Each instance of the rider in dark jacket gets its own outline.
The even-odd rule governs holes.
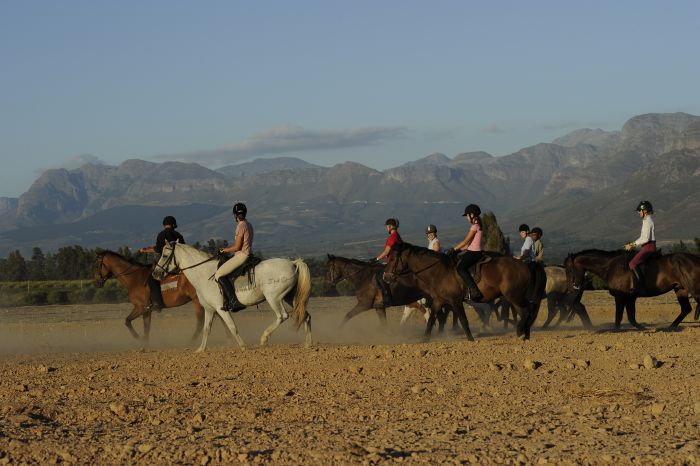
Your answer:
[[[164,228],[157,236],[155,246],[147,247],[143,247],[139,249],[139,253],[154,253],[161,254],[166,242],[170,242],[177,241],[184,244],[185,242],[184,238],[180,233],[176,231],[177,223],[175,217],[169,215],[164,218],[162,223]],[[150,311],[159,311],[166,306],[163,301],[159,282],[149,275],[150,302],[146,309]]]

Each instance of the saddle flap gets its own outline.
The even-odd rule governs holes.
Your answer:
[[[480,281],[481,270],[483,265],[492,261],[494,257],[484,254],[476,263],[469,268],[469,271],[473,278],[476,283],[479,283]]]
[[[227,278],[235,287],[235,282],[237,278],[247,274],[248,276],[248,283],[252,285],[255,281],[254,273],[255,267],[263,260],[259,257],[255,256],[251,254],[247,258],[245,262],[239,267],[235,269],[232,273],[227,276]],[[223,263],[224,262],[228,259],[224,259]],[[220,258],[220,265],[222,263]]]

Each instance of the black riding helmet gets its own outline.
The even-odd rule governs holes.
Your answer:
[[[648,213],[653,214],[653,208],[652,204],[648,201],[641,201],[638,205],[636,209],[637,212],[644,210],[646,210]]]
[[[170,215],[165,217],[164,218],[162,224],[164,226],[169,225],[173,227],[173,228],[177,228],[177,223],[175,217]]]
[[[237,203],[233,206],[232,211],[233,215],[236,216],[240,215],[244,217],[245,217],[247,213],[247,207],[242,203]]]
[[[437,229],[435,225],[431,224],[429,224],[426,229],[426,234],[433,233],[437,234]]]
[[[481,214],[481,210],[478,205],[474,204],[468,204],[465,209],[463,216],[467,216],[468,214],[472,214],[476,216],[478,216]]]
[[[541,236],[543,236],[543,232],[541,228],[539,227],[534,227],[531,231],[531,233],[536,233],[540,235]]]
[[[530,231],[530,227],[526,224],[521,224],[518,231],[521,232],[525,231],[525,232],[529,233]]]
[[[387,225],[395,226],[393,227],[397,228],[399,227],[399,220],[396,218],[388,218],[385,223],[385,227]]]

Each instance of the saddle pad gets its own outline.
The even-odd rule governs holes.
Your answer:
[[[483,265],[489,262],[493,259],[492,257],[487,255],[483,255],[474,265],[469,268],[469,272],[470,272],[475,282],[478,283],[480,282],[481,269]]]
[[[168,276],[160,282],[160,286],[161,292],[169,291],[170,290],[177,289],[178,282],[179,278],[179,275],[175,275],[173,276]]]

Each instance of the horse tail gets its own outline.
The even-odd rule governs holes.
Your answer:
[[[311,292],[311,275],[308,265],[301,259],[296,259],[293,262],[297,269],[297,281],[295,294],[293,302],[293,313],[297,331],[305,321],[307,315],[306,308]]]

